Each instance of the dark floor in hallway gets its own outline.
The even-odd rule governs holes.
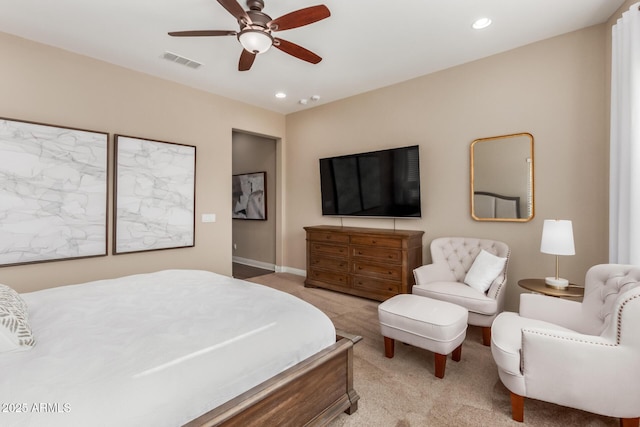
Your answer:
[[[264,269],[260,268],[238,263],[233,263],[232,268],[232,274],[234,278],[242,279],[246,279],[263,275],[268,274],[274,273],[274,270]]]

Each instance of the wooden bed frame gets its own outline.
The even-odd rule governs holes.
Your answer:
[[[358,395],[353,387],[353,347],[362,337],[339,332],[336,343],[220,406],[186,424],[187,427],[204,426],[277,426],[284,425],[307,426],[324,426],[343,412],[351,414],[357,410]]]

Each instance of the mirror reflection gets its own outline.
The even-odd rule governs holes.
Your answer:
[[[471,143],[471,215],[474,220],[481,221],[503,221],[524,222],[529,221],[534,217],[533,152],[533,136],[528,133],[514,134],[477,139]]]

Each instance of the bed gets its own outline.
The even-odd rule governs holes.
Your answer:
[[[20,295],[28,308],[28,322],[36,345],[0,353],[0,426],[81,426],[280,425],[323,425],[342,412],[351,413],[357,409],[358,394],[353,390],[352,347],[355,340],[341,337],[336,341],[336,331],[328,317],[315,307],[291,295],[263,286],[204,271],[192,270],[167,270],[159,272],[48,289]]]

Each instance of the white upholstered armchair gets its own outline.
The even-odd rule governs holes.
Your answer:
[[[422,266],[414,270],[415,284],[411,293],[453,303],[466,308],[469,312],[468,324],[482,327],[484,345],[490,345],[491,326],[494,319],[503,310],[507,276],[507,269],[510,250],[506,243],[493,240],[463,237],[441,237],[433,240],[430,245],[432,264]]]
[[[495,319],[492,329],[491,349],[502,382],[511,393],[512,418],[522,422],[524,414],[524,396],[619,419],[621,426],[639,426],[640,411],[640,267],[615,264],[604,264],[591,267],[585,277],[585,295],[582,303],[574,301],[533,294],[521,294],[519,313],[504,312]]]

